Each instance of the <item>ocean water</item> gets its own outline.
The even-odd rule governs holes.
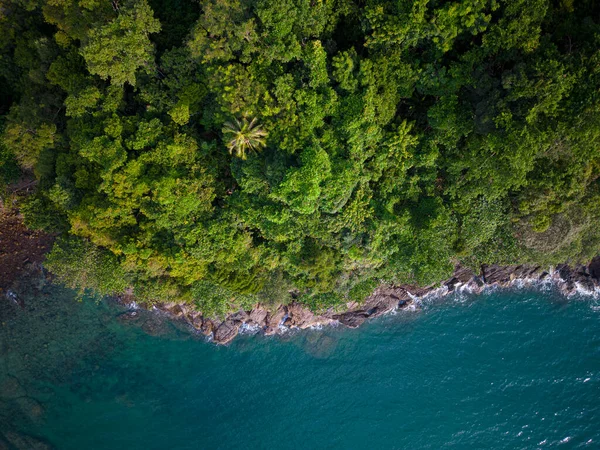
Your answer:
[[[372,321],[359,329],[328,328],[287,334],[280,338],[245,334],[226,347],[216,346],[157,315],[141,311],[134,317],[121,314],[124,308],[105,302],[77,301],[73,293],[58,287],[47,286],[23,293],[24,309],[3,300],[0,307],[0,448],[53,448],[63,450],[102,449],[403,449],[600,449],[600,302],[589,298],[566,299],[552,291],[499,291],[478,296],[453,297],[425,302],[421,310],[403,312]]]

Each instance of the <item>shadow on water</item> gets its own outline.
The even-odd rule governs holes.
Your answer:
[[[38,275],[21,280],[13,292],[17,291],[18,303],[3,297],[0,302],[0,449],[52,449],[52,444],[30,432],[43,428],[47,419],[47,404],[52,403],[55,409],[66,411],[72,406],[68,399],[74,396],[89,404],[110,397],[126,406],[132,406],[131,392],[135,392],[142,381],[147,391],[162,389],[148,373],[128,371],[123,377],[123,368],[116,365],[119,353],[138,335],[150,335],[172,340],[198,339],[184,327],[156,314],[142,310],[132,312],[115,302],[108,300],[98,302],[88,299],[79,302],[72,291],[48,283]],[[94,384],[93,379],[103,380],[101,385]]]

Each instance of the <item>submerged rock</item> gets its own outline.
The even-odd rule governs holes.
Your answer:
[[[52,450],[52,447],[47,443],[35,437],[12,431],[7,431],[2,435],[0,432],[0,445],[3,445],[3,440],[9,445],[5,448],[20,450]]]

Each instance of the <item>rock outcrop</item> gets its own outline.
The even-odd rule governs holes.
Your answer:
[[[398,310],[410,307],[418,308],[419,300],[430,295],[443,296],[459,290],[478,293],[487,287],[497,287],[506,288],[516,284],[521,285],[540,283],[552,283],[565,295],[570,296],[576,293],[600,293],[600,256],[592,260],[589,265],[573,267],[563,264],[553,269],[545,270],[540,266],[528,265],[514,265],[510,266],[486,265],[481,267],[479,273],[467,267],[457,266],[452,277],[437,285],[422,287],[408,285],[396,286],[380,286],[363,303],[349,302],[343,308],[331,309],[318,314],[295,300],[286,305],[269,306],[258,304],[248,311],[241,310],[230,314],[223,321],[206,317],[188,305],[169,303],[154,306],[173,319],[186,322],[197,331],[212,338],[216,344],[227,344],[235,338],[243,327],[261,331],[266,335],[279,334],[288,329],[302,329],[337,324],[351,328],[359,327],[367,320]],[[136,313],[132,311],[123,314],[119,319],[128,322],[136,320]]]
[[[221,344],[227,344],[236,337],[239,331],[240,326],[242,322],[237,321],[230,319],[228,319],[220,325],[216,330],[213,337],[214,342]]]

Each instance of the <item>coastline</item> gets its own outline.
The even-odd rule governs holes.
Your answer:
[[[482,265],[477,273],[466,267],[457,265],[452,277],[441,282],[424,287],[409,285],[392,286],[383,284],[361,303],[352,302],[318,313],[313,312],[306,306],[295,301],[270,306],[258,304],[250,310],[238,310],[222,318],[208,317],[188,304],[172,302],[149,305],[138,305],[133,297],[126,295],[116,297],[116,301],[128,309],[118,317],[122,320],[128,321],[138,319],[137,308],[141,307],[163,315],[172,320],[183,323],[220,345],[227,345],[242,331],[260,332],[266,335],[281,335],[292,329],[303,329],[327,326],[359,327],[366,321],[400,310],[419,307],[419,301],[429,297],[443,297],[460,291],[477,294],[494,287],[504,288],[533,286],[540,283],[552,285],[567,297],[577,294],[600,296],[600,255],[586,265],[570,266],[564,263],[545,270],[542,266],[530,265]],[[18,285],[17,279],[26,272],[43,274],[43,260],[53,241],[53,236],[43,233],[30,231],[23,225],[21,217],[14,211],[3,210],[0,216],[0,223],[6,225],[0,233],[0,268],[0,292],[9,302],[22,306],[17,294],[9,288]]]
[[[303,329],[326,326],[343,326],[355,329],[368,320],[411,307],[417,308],[420,300],[430,297],[444,297],[452,293],[464,291],[478,295],[487,289],[531,286],[542,283],[555,286],[566,298],[576,294],[589,295],[600,295],[600,257],[596,257],[587,265],[570,266],[565,263],[546,270],[540,266],[528,265],[483,265],[478,273],[460,265],[456,267],[452,277],[439,283],[425,287],[419,287],[407,285],[395,286],[380,286],[362,303],[350,302],[340,309],[331,308],[320,314],[315,313],[303,305],[294,301],[270,307],[258,304],[250,311],[240,310],[232,313],[221,319],[205,317],[187,304],[167,303],[153,305],[151,309],[167,316],[171,319],[184,322],[219,345],[227,345],[243,330],[252,330],[267,335],[281,335],[292,329]],[[129,304],[131,308],[122,315],[131,315],[133,319],[137,314],[136,309],[138,305],[120,297],[121,303]]]

